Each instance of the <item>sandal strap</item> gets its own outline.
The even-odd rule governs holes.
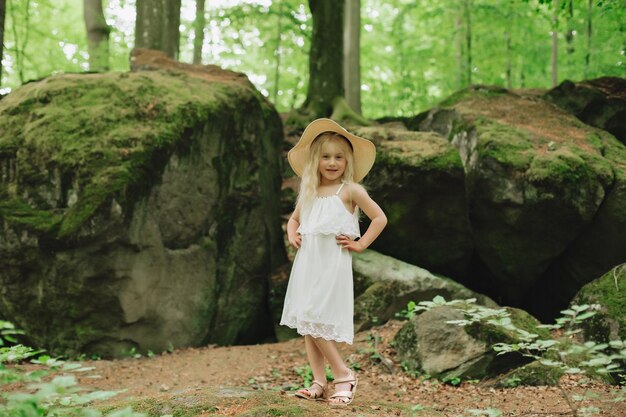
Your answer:
[[[343,379],[339,380],[335,380],[334,379],[333,384],[350,383],[351,385],[355,385],[355,384],[357,380],[355,379]]]
[[[351,399],[353,395],[353,391],[340,391],[335,393],[329,398],[335,398],[339,397]]]
[[[327,384],[322,384],[320,381],[314,380],[313,379],[312,384],[316,384],[323,390],[325,389],[325,385]],[[312,385],[308,388],[310,388],[314,385]]]

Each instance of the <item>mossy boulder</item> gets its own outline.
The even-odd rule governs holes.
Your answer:
[[[489,322],[485,319],[466,326],[449,323],[450,321],[467,319],[467,312],[473,305],[457,304],[439,306],[415,316],[399,330],[394,339],[394,345],[397,352],[397,359],[410,370],[423,373],[443,379],[460,378],[487,378],[492,377],[529,362],[529,359],[515,353],[496,355],[491,346],[495,343],[518,343],[520,339],[517,333]],[[517,328],[546,337],[550,337],[546,331],[537,327],[540,323],[533,317],[522,310],[506,307],[513,325]]]
[[[153,70],[119,73],[53,76],[15,90],[0,102],[0,313],[30,335],[32,345],[46,348],[54,354],[86,352],[109,356],[123,355],[130,349],[160,351],[173,347],[218,343],[255,342],[272,335],[272,325],[265,302],[267,295],[267,274],[285,261],[279,214],[281,123],[277,112],[243,75],[214,67],[188,66],[170,61],[161,55],[146,52],[133,55],[133,65]],[[163,71],[157,61],[169,63]]]
[[[432,130],[446,137],[457,148],[464,170],[464,189],[472,238],[483,269],[472,269],[470,274],[473,280],[491,280],[490,285],[505,302],[525,306],[544,317],[552,315],[567,303],[567,296],[557,295],[559,291],[571,297],[591,276],[551,270],[559,263],[595,264],[626,256],[626,236],[622,223],[626,198],[619,189],[622,161],[626,160],[626,149],[612,135],[581,123],[578,119],[540,98],[523,97],[503,89],[478,86],[459,92],[436,108],[416,117],[420,130]],[[585,255],[576,250],[577,259],[564,260],[563,256],[571,246],[591,240],[590,234],[608,237],[601,250],[609,247],[609,253],[596,262],[593,255]],[[619,221],[613,231],[601,217]],[[600,250],[598,239],[593,238],[594,244]],[[469,284],[480,287],[478,281]]]
[[[615,77],[601,77],[601,78],[575,82],[567,80],[549,91],[544,95],[545,99],[555,104],[574,115],[579,119],[587,124],[594,126],[609,132],[626,145],[626,79]]]
[[[560,367],[545,365],[538,361],[534,361],[500,376],[491,384],[500,388],[510,388],[518,386],[553,386],[557,385],[564,372]]]
[[[269,286],[268,303],[273,322],[274,330],[277,341],[283,341],[291,339],[299,336],[296,330],[279,324],[282,316],[284,301],[289,279],[292,263],[285,263],[274,270],[270,276],[269,281]]]
[[[355,321],[355,331],[365,330],[373,325],[381,324],[395,317],[395,314],[406,308],[408,301],[418,302],[431,300],[436,296],[441,296],[448,300],[476,298],[478,304],[490,307],[497,307],[496,303],[488,297],[470,290],[462,285],[446,277],[434,275],[427,270],[379,253],[373,250],[367,250],[353,255],[353,266],[356,298],[354,307]]]
[[[626,340],[626,265],[619,265],[607,272],[599,278],[587,284],[581,288],[572,301],[572,305],[595,304],[600,305],[600,310],[592,317],[584,321],[582,325],[584,339],[599,342],[607,342],[611,340]]]
[[[463,166],[457,151],[444,137],[432,132],[415,132],[377,128],[358,128],[357,133],[377,143],[377,160],[372,170],[365,179],[364,184],[373,198],[385,211],[388,221],[386,228],[373,244],[372,249],[415,265],[461,280],[467,275],[474,249],[468,215]]]

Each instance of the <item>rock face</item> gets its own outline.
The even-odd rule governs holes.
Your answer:
[[[610,132],[623,143],[626,144],[626,80],[615,77],[604,77],[596,79],[588,80],[576,83],[569,81],[565,81],[545,94],[545,99],[554,103],[565,110],[571,113],[585,123]]]
[[[489,307],[497,307],[496,303],[486,296],[479,294],[448,278],[441,276],[436,276],[427,270],[404,262],[371,250],[367,250],[361,253],[353,255],[353,266],[355,285],[355,331],[365,330],[375,324],[380,324],[395,317],[395,314],[406,308],[408,301],[418,302],[430,300],[439,295],[448,300],[475,298],[477,303]]]
[[[14,91],[0,102],[0,313],[30,334],[33,344],[57,353],[96,353],[106,356],[121,356],[133,347],[142,351],[211,343],[227,344],[258,341],[272,334],[272,325],[266,302],[268,273],[286,260],[279,218],[279,159],[282,137],[281,121],[273,108],[242,74],[211,68],[170,63],[167,72],[158,70],[157,61],[168,62],[165,57],[141,50],[132,58],[135,66],[156,71],[102,74],[52,76]]]
[[[551,319],[565,306],[580,287],[613,266],[626,261],[626,148],[609,133],[583,124],[576,118],[538,97],[523,97],[501,88],[477,86],[458,92],[436,108],[404,121],[409,128],[439,134],[429,137],[419,133],[411,140],[407,131],[388,141],[380,141],[380,153],[369,183],[371,192],[388,213],[389,225],[375,248],[386,254],[448,276],[503,303],[522,306],[542,318]],[[385,137],[378,132],[371,137]]]
[[[496,343],[513,343],[520,341],[514,333],[488,323],[484,320],[465,327],[448,323],[448,321],[466,319],[464,309],[469,307],[463,305],[445,305],[434,308],[414,317],[399,331],[394,339],[394,345],[398,354],[398,358],[408,369],[444,379],[457,378],[476,378],[491,377],[528,362],[528,359],[518,354],[506,354],[497,356],[490,346]],[[507,307],[512,322],[515,327],[531,332],[546,335],[545,331],[536,327],[540,323],[524,311]]]
[[[598,304],[602,307],[594,316],[584,321],[582,326],[585,340],[591,340],[605,343],[611,340],[626,340],[626,265],[621,265],[609,271],[597,279],[583,286],[572,301],[572,305]]]
[[[365,185],[374,199],[384,208],[389,221],[387,226],[371,248],[411,263],[459,279],[467,275],[473,252],[473,245],[465,195],[464,170],[458,153],[445,137],[432,132],[416,132],[386,129],[384,137],[376,128],[361,128],[356,132],[377,142],[377,162],[365,180]],[[385,140],[376,140],[382,136]]]

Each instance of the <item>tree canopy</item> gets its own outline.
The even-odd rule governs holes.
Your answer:
[[[414,114],[431,106],[458,89],[472,84],[490,84],[513,88],[548,88],[552,86],[553,31],[557,41],[557,80],[578,80],[601,76],[626,76],[626,6],[623,0],[444,0],[424,2],[401,0],[361,0],[361,85],[363,114],[369,118]],[[201,61],[246,73],[254,84],[283,112],[301,106],[307,97],[309,57],[312,34],[312,20],[308,0],[221,0],[206,2]],[[89,48],[81,0],[7,0],[4,30],[4,48],[1,87],[6,92],[30,80],[61,72],[80,72],[89,70]],[[136,0],[103,0],[105,21],[110,28],[109,65],[111,71],[127,71],[129,53],[135,44]],[[196,13],[196,0],[181,0],[179,61],[193,62]]]

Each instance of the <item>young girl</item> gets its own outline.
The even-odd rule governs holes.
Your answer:
[[[308,125],[299,141],[288,154],[289,163],[296,174],[302,178],[296,207],[288,222],[287,231],[290,244],[298,249],[291,271],[280,324],[294,328],[304,336],[307,354],[314,378],[311,386],[296,393],[298,397],[313,400],[326,400],[326,379],[324,359],[328,361],[334,376],[335,393],[328,399],[331,404],[346,405],[352,403],[358,382],[357,375],[346,366],[339,353],[335,342],[353,343],[353,284],[351,251],[360,252],[367,248],[381,232],[387,223],[386,216],[358,182],[370,171],[375,159],[375,145],[370,141],[351,134],[330,119],[318,119]],[[360,208],[372,221],[366,233],[359,240],[358,212]]]

